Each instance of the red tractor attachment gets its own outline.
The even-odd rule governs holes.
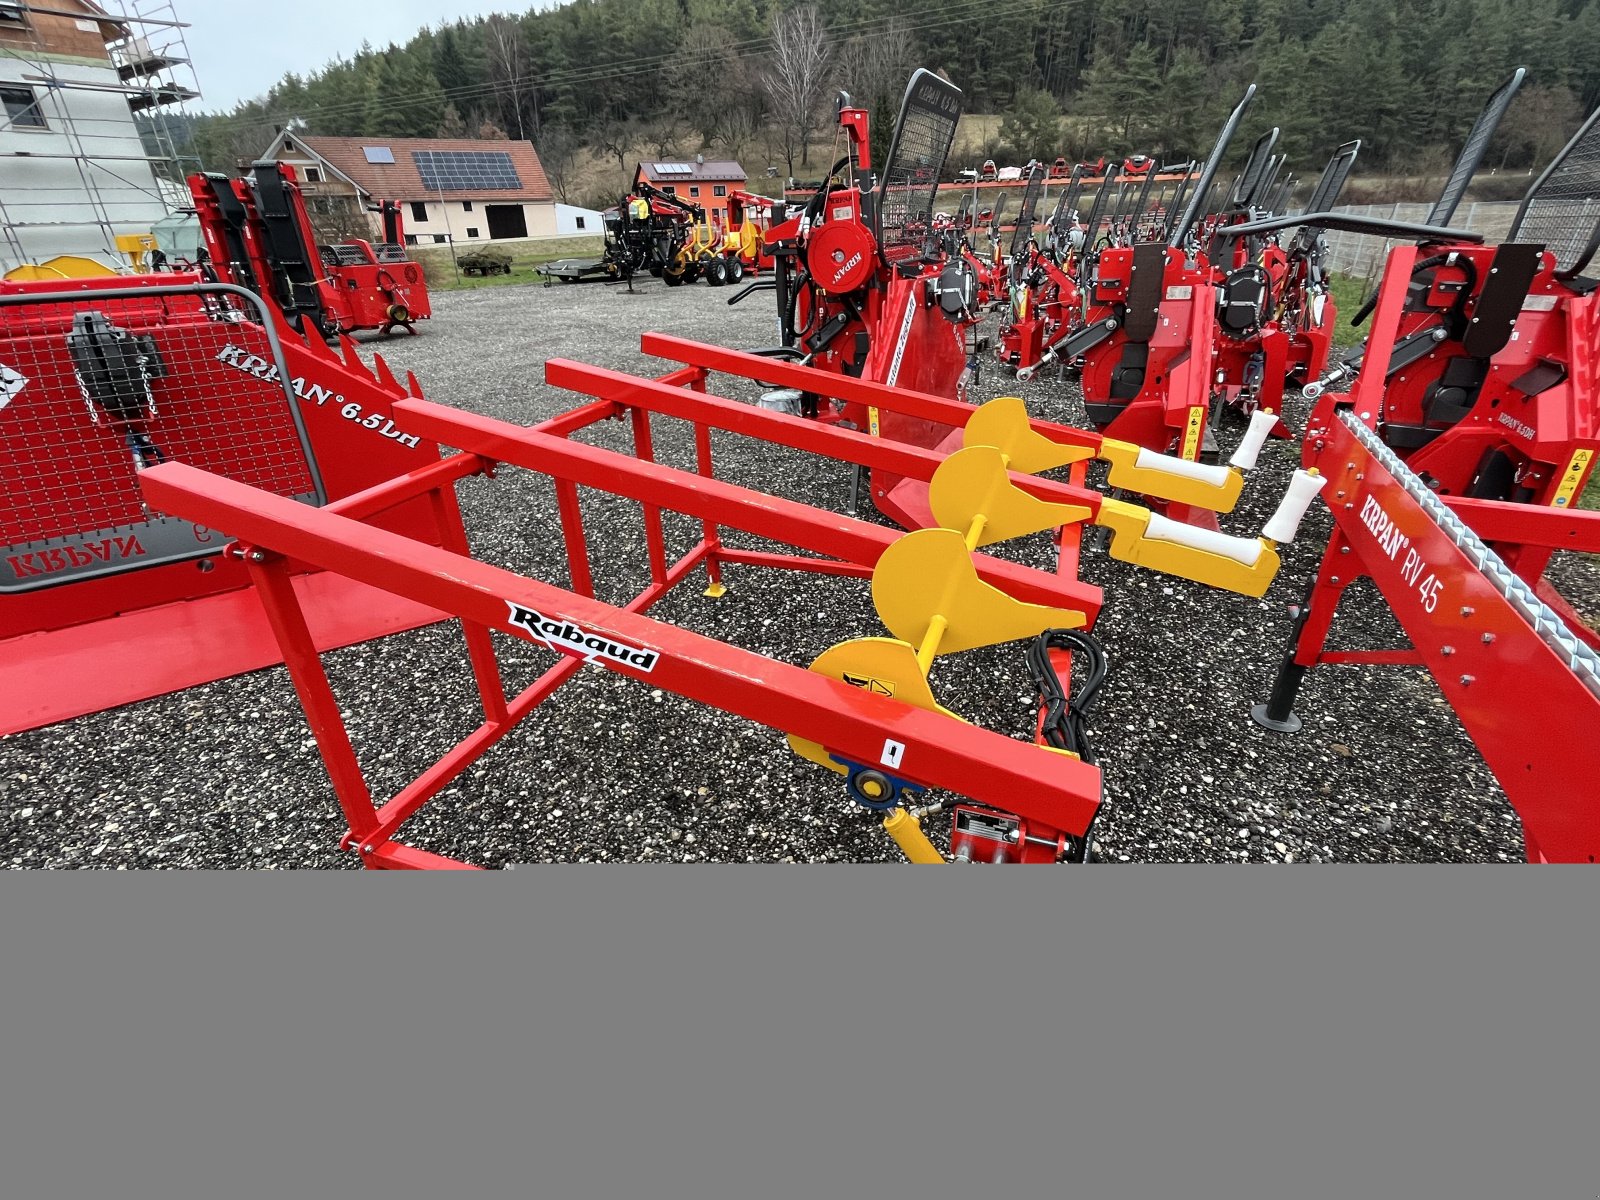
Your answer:
[[[0,734],[33,728],[279,662],[276,643],[251,596],[244,564],[223,552],[226,539],[212,527],[161,515],[146,507],[137,482],[141,469],[179,460],[302,507],[350,496],[437,462],[437,449],[394,413],[395,401],[421,392],[412,378],[402,388],[379,358],[371,371],[346,338],[336,352],[315,332],[296,334],[269,304],[239,288],[169,275],[83,280],[64,290],[59,283],[0,284],[0,701]],[[338,646],[438,619],[430,609],[296,565],[290,570],[319,647]],[[426,535],[430,514],[419,503],[388,512],[383,527],[413,537]]]
[[[928,71],[918,71],[909,83],[887,159],[873,187],[867,112],[850,107],[848,95],[840,93],[837,122],[845,149],[812,199],[769,229],[768,241],[775,259],[774,278],[744,290],[729,302],[738,302],[753,289],[771,287],[777,295],[781,343],[771,354],[847,376],[944,396],[961,395],[978,349],[969,335],[979,320],[977,281],[952,229],[935,229],[934,202],[961,111],[961,91]],[[766,402],[783,410],[918,446],[935,447],[951,430],[867,405],[827,405],[815,394],[779,388]],[[871,496],[881,511],[910,527],[930,524],[924,486],[876,471],[871,478]]]

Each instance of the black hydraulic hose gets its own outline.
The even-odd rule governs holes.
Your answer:
[[[832,181],[835,175],[850,164],[851,158],[848,154],[836,161],[823,180],[822,184],[810,200],[808,200],[802,211],[809,223],[815,222],[828,195],[841,185],[835,185]]]
[[[1475,288],[1477,281],[1476,267],[1469,258],[1451,252],[1429,256],[1415,263],[1410,274],[1413,279],[1423,272],[1447,265],[1459,268],[1467,275],[1467,286],[1458,298],[1451,311],[1458,314]],[[1349,322],[1353,327],[1362,324],[1375,309],[1380,289],[1376,289]]]

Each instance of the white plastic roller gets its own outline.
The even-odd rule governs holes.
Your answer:
[[[1277,544],[1287,544],[1293,541],[1299,525],[1312,501],[1327,483],[1325,476],[1298,469],[1291,481],[1285,496],[1276,511],[1263,528],[1261,536]]]
[[[1158,471],[1171,475],[1195,480],[1217,488],[1225,486],[1230,478],[1226,467],[1200,463],[1170,455],[1163,454],[1141,448],[1134,463],[1136,469]]]
[[[1278,414],[1258,409],[1251,416],[1249,427],[1228,463],[1232,467],[1247,471],[1256,467],[1259,454],[1272,430],[1279,420]]]
[[[1264,548],[1260,539],[1235,536],[1177,521],[1152,512],[1143,535],[1147,540],[1173,543],[1235,560],[1246,566],[1255,567]]]

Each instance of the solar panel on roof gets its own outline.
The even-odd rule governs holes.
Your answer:
[[[395,163],[392,149],[387,146],[363,146],[362,148],[365,159],[369,164],[391,164]]]
[[[510,154],[503,151],[413,151],[412,156],[424,188],[430,191],[464,191],[519,190],[523,187]]]
[[[691,164],[683,163],[655,163],[655,169],[659,174],[688,175],[693,174],[693,168]]]

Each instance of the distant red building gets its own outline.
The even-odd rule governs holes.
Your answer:
[[[642,179],[686,201],[700,205],[706,212],[709,221],[720,226],[727,226],[728,196],[729,190],[744,189],[748,177],[740,164],[730,160],[706,160],[698,156],[695,160],[639,162],[635,173],[634,186]]]

